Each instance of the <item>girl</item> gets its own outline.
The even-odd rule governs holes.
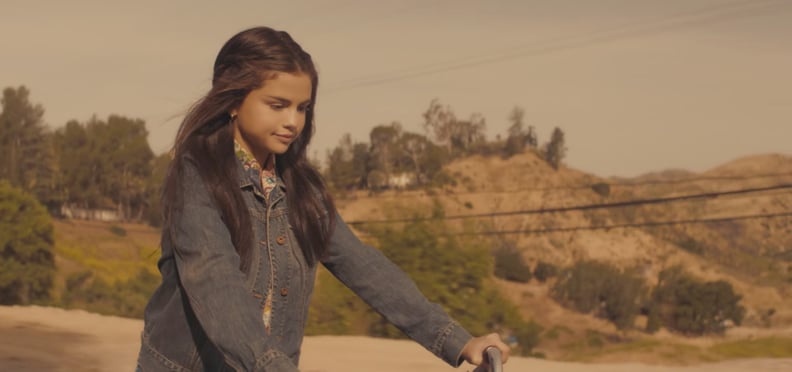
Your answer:
[[[310,56],[286,32],[260,27],[242,31],[226,42],[216,58],[211,90],[189,110],[178,131],[173,151],[174,156],[163,187],[164,223],[158,267],[164,279],[146,307],[138,371],[297,371],[304,328],[317,265],[322,264],[340,280],[406,334],[454,367],[465,361],[481,365],[485,347],[497,346],[507,360],[509,349],[496,334],[474,338],[437,305],[427,301],[411,280],[377,250],[362,244],[340,218],[318,172],[308,163],[305,152],[314,131],[313,108],[316,103],[318,76]]]

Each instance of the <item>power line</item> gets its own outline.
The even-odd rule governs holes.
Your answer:
[[[570,185],[556,185],[536,187],[530,187],[500,191],[491,190],[483,192],[476,191],[468,192],[454,192],[454,195],[465,195],[486,193],[489,194],[495,193],[499,194],[508,193],[516,193],[538,191],[573,190],[589,190],[599,184],[605,184],[611,187],[628,187],[658,185],[681,184],[685,183],[715,181],[726,181],[755,180],[769,178],[792,176],[792,172],[784,172],[780,173],[775,173],[759,174],[747,176],[711,176],[684,178],[665,180],[641,181],[613,182],[609,182],[606,180],[584,184]],[[398,197],[408,197],[411,195],[399,195]]]
[[[347,22],[338,27],[331,29],[326,29],[322,30],[323,36],[337,32],[337,31],[359,26],[363,24],[369,24],[375,22],[382,21],[382,19],[396,19],[403,18],[405,13],[410,13],[437,6],[443,1],[438,0],[434,1],[424,1],[417,3],[390,9],[385,9],[381,7],[381,4],[375,3],[368,3],[374,5],[373,9],[381,11],[374,15],[370,15],[366,17],[360,17],[356,19],[356,22]]]
[[[595,31],[582,37],[560,38],[521,47],[515,47],[510,49],[523,49],[522,51],[482,57],[474,57],[467,60],[447,62],[421,66],[411,69],[398,70],[390,73],[348,80],[332,85],[325,94],[359,87],[375,85],[427,75],[479,66],[527,56],[547,54],[552,52],[577,48],[668,30],[685,25],[698,24],[732,18],[743,15],[752,10],[758,10],[775,5],[783,5],[788,3],[782,2],[766,2],[747,1],[729,4],[723,4],[690,12],[681,13],[656,21],[652,24],[638,23],[638,27],[633,27],[633,22],[626,28],[620,30],[623,26]],[[680,17],[694,18],[679,20]]]
[[[738,180],[748,180],[779,177],[792,176],[792,172],[782,172],[780,173],[769,173],[744,176],[711,176],[695,177],[664,180],[639,181],[631,182],[630,181],[624,182],[613,182],[615,183],[604,182],[612,186],[636,186],[651,185],[674,184],[686,183],[704,181]]]
[[[538,234],[560,232],[570,232],[590,230],[606,230],[620,228],[630,228],[651,227],[686,224],[695,224],[712,223],[734,221],[756,219],[766,219],[784,217],[792,217],[792,212],[780,212],[778,213],[756,214],[715,218],[695,219],[689,219],[666,221],[654,221],[596,226],[581,226],[539,229],[517,230],[484,231],[476,232],[465,232],[446,234],[446,236],[496,235],[521,234]]]
[[[684,184],[685,183],[719,181],[746,181],[770,178],[792,177],[792,172],[782,172],[780,173],[767,173],[751,175],[737,176],[710,176],[681,178],[666,180],[631,181],[617,182],[609,182],[605,180],[590,183],[528,187],[505,190],[467,191],[454,191],[449,194],[457,196],[484,194],[511,194],[533,192],[540,192],[564,190],[590,190],[597,185],[601,184],[605,184],[610,187],[620,188],[644,186]],[[426,196],[422,194],[399,194],[395,195],[360,196],[357,198],[416,198]]]
[[[673,197],[641,199],[617,202],[591,204],[574,206],[512,211],[483,213],[437,217],[424,217],[393,219],[358,221],[351,221],[346,223],[350,225],[416,222],[434,220],[450,220],[489,217],[496,217],[516,215],[553,213],[601,209],[618,208],[631,206],[657,204],[674,202],[686,200],[703,199],[709,199],[726,196],[753,193],[792,188],[792,184],[782,184],[773,186],[726,191],[684,195]]]
[[[627,23],[627,27],[635,24],[643,26],[633,30],[629,28],[620,30],[623,26],[595,31],[582,37],[571,37],[551,39],[545,42],[549,46],[542,46],[543,42],[535,43],[531,49],[529,45],[510,49],[527,49],[520,52],[512,52],[500,55],[493,55],[482,57],[474,57],[468,60],[432,64],[410,69],[397,70],[395,74],[386,74],[382,77],[373,76],[349,80],[330,88],[329,92],[338,91],[363,86],[373,85],[438,73],[478,66],[531,55],[538,55],[560,50],[576,48],[630,37],[632,36],[671,29],[670,27],[662,28],[657,25],[641,23]],[[758,3],[753,0],[740,3],[724,4],[691,12],[679,13],[655,22],[660,24],[677,21],[676,18],[694,15],[700,15],[707,16],[722,10],[746,10],[746,8],[728,9],[735,6],[748,5],[748,10],[761,8],[762,3]],[[763,5],[774,5],[770,2]],[[692,23],[689,19],[686,23]],[[613,33],[617,35],[608,35]],[[630,32],[634,32],[631,36]]]

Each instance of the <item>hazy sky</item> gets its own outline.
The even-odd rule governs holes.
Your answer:
[[[506,133],[508,114],[515,105],[525,109],[527,122],[535,126],[543,143],[556,125],[566,132],[569,166],[603,176],[631,176],[672,167],[702,171],[741,156],[759,153],[792,154],[792,0],[627,0],[465,1],[441,0],[381,1],[348,0],[330,1],[64,1],[0,0],[0,87],[27,85],[33,101],[46,107],[45,121],[56,128],[70,119],[86,120],[96,113],[101,119],[112,113],[145,119],[155,153],[167,151],[184,111],[209,88],[213,60],[221,45],[233,34],[251,26],[266,25],[288,31],[315,59],[320,72],[316,135],[311,152],[323,156],[347,131],[358,141],[367,141],[372,126],[397,121],[407,130],[422,132],[421,115],[434,97],[451,107],[460,118],[479,112],[486,117],[488,138]]]

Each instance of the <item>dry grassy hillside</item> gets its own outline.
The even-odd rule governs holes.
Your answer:
[[[519,233],[499,235],[501,239],[512,240],[530,265],[542,260],[561,266],[567,266],[581,259],[594,259],[640,270],[652,284],[661,270],[677,265],[705,280],[725,279],[742,295],[747,312],[742,328],[763,327],[792,330],[792,217],[704,222],[700,220],[792,211],[792,189],[774,190],[620,208],[610,208],[551,213],[519,214],[473,218],[474,231],[523,231]],[[458,182],[455,186],[432,192],[414,191],[389,191],[375,196],[359,193],[338,202],[342,215],[348,220],[367,220],[395,217],[394,211],[407,206],[429,205],[434,198],[442,202],[447,216],[555,208],[733,191],[792,183],[792,156],[764,155],[739,159],[699,174],[680,170],[662,171],[630,179],[605,179],[570,168],[553,169],[532,152],[507,159],[475,156],[454,162],[446,168]],[[501,287],[522,309],[524,313],[550,328],[558,326],[569,329],[567,333],[578,335],[590,331],[616,333],[615,328],[599,319],[572,313],[549,300],[547,284],[519,284],[499,281]],[[591,229],[592,226],[635,225],[660,221],[689,221],[684,223],[653,227],[637,226],[626,228]],[[760,317],[770,309],[775,310],[770,322]],[[591,188],[598,183],[609,184],[605,190]],[[571,232],[558,230],[578,227]],[[465,232],[472,232],[468,224]]]
[[[512,231],[517,233],[495,235],[494,245],[507,241],[516,246],[531,267],[541,260],[563,267],[583,259],[594,259],[640,270],[649,284],[655,282],[659,271],[677,264],[705,280],[726,279],[742,295],[747,312],[743,326],[727,330],[726,339],[782,335],[792,340],[792,218],[755,219],[706,223],[689,223],[658,227],[590,228],[655,221],[694,220],[792,211],[792,191],[784,189],[626,208],[611,208],[549,213],[527,213],[448,221],[462,232]],[[336,200],[342,215],[348,222],[403,217],[405,208],[427,214],[434,199],[441,202],[447,216],[547,209],[758,188],[792,182],[792,157],[770,154],[739,159],[699,174],[678,170],[657,172],[630,179],[606,179],[569,168],[554,170],[532,152],[506,159],[476,156],[454,162],[445,169],[456,179],[456,185],[429,191],[389,191],[374,195],[361,191]],[[624,332],[604,320],[564,309],[549,297],[549,285],[532,281],[526,284],[495,280],[502,292],[522,309],[523,314],[537,321],[545,328],[539,350],[554,359],[621,360],[682,363],[708,360],[713,355],[703,351],[720,341],[712,338],[689,339],[662,331],[652,336],[638,331]],[[105,279],[120,280],[132,279],[142,267],[153,271],[158,254],[159,230],[142,226],[80,221],[56,221],[56,261],[59,269],[54,296],[59,299],[69,275],[88,270]],[[773,308],[773,318],[761,317]],[[762,349],[773,349],[777,343]]]
[[[67,278],[81,272],[90,272],[98,278],[111,282],[128,280],[134,277],[142,268],[156,273],[156,262],[159,257],[159,230],[148,226],[136,224],[119,224],[94,221],[70,220],[54,220],[55,240],[55,261],[58,268],[53,289],[53,298],[60,299],[65,291]]]

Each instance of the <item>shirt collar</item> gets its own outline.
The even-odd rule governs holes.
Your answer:
[[[277,185],[280,189],[285,190],[285,186],[282,181],[277,175],[275,164],[275,155],[269,157],[267,170],[263,168],[256,158],[234,138],[234,152],[239,164],[240,187],[244,187],[252,185],[260,191],[263,191],[262,176],[268,174],[275,178]]]

